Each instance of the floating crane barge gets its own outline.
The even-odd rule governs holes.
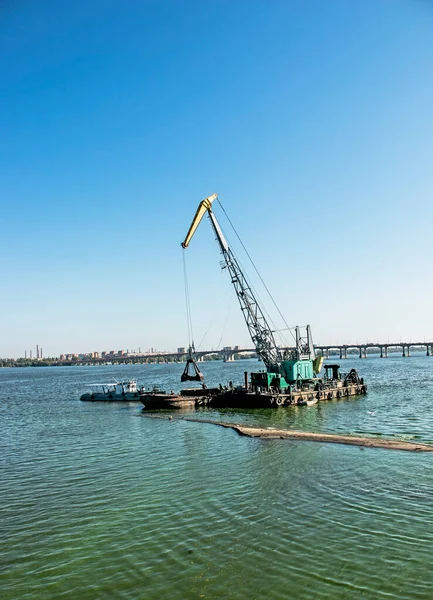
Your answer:
[[[224,260],[223,265],[228,271],[233,285],[248,329],[258,355],[266,367],[265,371],[251,373],[250,381],[246,372],[244,385],[235,387],[230,382],[229,386],[208,389],[203,385],[201,390],[196,388],[183,390],[178,394],[168,394],[158,391],[141,394],[141,399],[146,408],[182,408],[188,406],[199,406],[244,408],[275,407],[286,405],[309,405],[321,400],[328,400],[353,396],[367,393],[367,386],[354,368],[344,375],[339,372],[339,365],[332,364],[323,365],[323,357],[316,356],[309,324],[301,331],[300,326],[295,326],[295,347],[285,349],[277,346],[273,332],[233,252],[230,248],[212,209],[212,204],[217,198],[217,194],[213,194],[200,203],[182,246],[186,250],[203,217],[207,212]],[[197,367],[191,380],[200,381]],[[189,380],[185,375],[188,368],[188,363],[181,381]],[[319,376],[323,366],[325,375]],[[194,363],[190,355],[189,363]]]
[[[367,393],[367,387],[354,369],[342,378],[339,378],[339,365],[326,365],[325,369],[329,374],[329,371],[338,372],[337,379],[326,377],[309,382],[304,382],[300,388],[297,384],[289,385],[283,389],[279,387],[279,380],[267,387],[267,372],[251,373],[251,380],[248,382],[248,373],[245,373],[245,382],[244,386],[219,390],[219,393],[213,393],[207,398],[197,398],[196,402],[198,406],[206,404],[216,408],[232,407],[237,408],[265,408],[292,405],[312,405],[319,401],[344,398]]]
[[[146,408],[184,409],[208,406],[212,408],[274,408],[292,405],[309,406],[321,401],[338,400],[367,393],[367,386],[354,369],[344,376],[339,373],[339,365],[324,365],[325,372],[330,370],[334,372],[338,370],[338,378],[315,378],[316,381],[304,382],[303,387],[287,386],[284,390],[273,387],[266,389],[262,382],[267,372],[251,373],[251,380],[248,380],[248,373],[245,371],[245,382],[243,386],[230,386],[203,389],[193,388],[181,390],[179,394],[169,394],[163,391],[145,392],[140,395],[142,402]]]

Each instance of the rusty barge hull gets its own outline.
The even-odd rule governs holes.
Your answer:
[[[301,390],[288,393],[258,392],[245,388],[223,389],[215,388],[211,390],[186,390],[180,394],[149,393],[141,394],[140,399],[146,409],[179,409],[203,407],[216,408],[278,408],[284,406],[309,406],[321,401],[336,400],[367,394],[367,385],[349,384],[345,385],[338,385],[318,390]]]
[[[151,393],[145,393],[140,395],[140,399],[145,408],[149,410],[160,409],[172,410],[181,409],[188,409],[195,408],[197,404],[197,398],[191,397],[185,397],[175,394],[154,393],[150,392]]]
[[[367,393],[367,387],[363,385],[350,384],[346,386],[337,386],[319,390],[293,391],[289,393],[255,392],[245,388],[223,391],[216,395],[197,399],[197,406],[209,406],[213,408],[278,408],[282,406],[309,406],[321,401],[347,398]]]

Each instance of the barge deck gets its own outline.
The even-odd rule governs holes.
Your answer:
[[[179,409],[199,407],[220,408],[276,408],[286,406],[310,406],[320,401],[324,401],[347,398],[367,394],[367,386],[362,382],[353,383],[346,381],[337,381],[321,385],[319,389],[294,389],[287,392],[252,389],[250,385],[224,388],[194,388],[183,390],[178,394],[168,393],[159,390],[155,392],[145,392],[140,394],[140,399],[146,409]]]

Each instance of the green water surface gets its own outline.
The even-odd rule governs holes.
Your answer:
[[[433,455],[297,441],[249,439],[210,424],[145,418],[140,405],[83,403],[78,400],[89,382],[134,376],[145,385],[157,384],[178,388],[182,365],[107,366],[103,367],[0,369],[0,593],[2,600],[67,598],[72,599],[264,599],[433,599],[433,571],[431,561],[433,546]],[[305,430],[390,436],[433,443],[433,358],[417,355],[404,359],[398,356],[341,361],[346,368],[356,367],[369,380],[368,396],[305,407],[255,411],[200,411],[193,416],[273,427],[291,427]],[[243,371],[261,368],[257,360],[231,363],[202,363],[209,385],[230,380],[242,383]]]

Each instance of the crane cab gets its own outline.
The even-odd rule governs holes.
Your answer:
[[[281,363],[281,368],[284,373],[285,378],[288,383],[294,383],[300,380],[304,380],[313,379],[314,375],[313,366],[313,360],[308,359],[306,360],[286,360]]]
[[[279,373],[274,373],[267,371],[260,371],[262,372],[251,373],[251,387],[253,391],[263,391],[280,390],[284,390],[288,388],[288,384],[283,376]]]

